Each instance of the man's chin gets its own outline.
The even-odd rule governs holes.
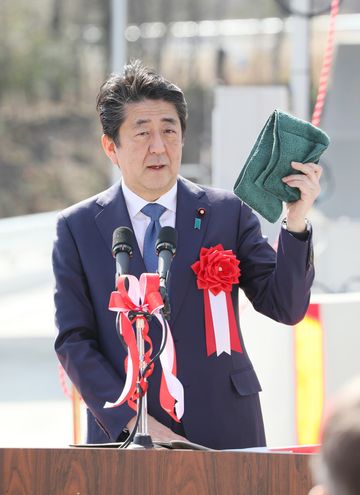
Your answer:
[[[170,190],[176,182],[176,178],[172,178],[171,180],[161,180],[159,176],[156,180],[148,181],[146,185],[145,186],[146,193],[152,196],[154,196],[154,200],[158,198]]]

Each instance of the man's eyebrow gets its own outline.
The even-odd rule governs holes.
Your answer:
[[[162,122],[166,122],[174,125],[178,122],[177,121],[175,118],[169,117],[165,117],[161,119]]]
[[[142,125],[150,122],[150,119],[139,119],[135,121],[134,126],[134,127],[138,127],[142,126]]]
[[[139,119],[135,121],[134,126],[135,127],[140,127],[143,125],[151,122],[151,119]],[[175,118],[169,117],[163,117],[162,119],[161,117],[161,122],[164,122],[169,123],[174,125],[178,122],[177,121]]]

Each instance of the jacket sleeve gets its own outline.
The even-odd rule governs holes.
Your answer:
[[[240,285],[256,310],[269,317],[282,323],[292,325],[302,320],[307,310],[310,299],[310,291],[314,276],[312,237],[312,231],[310,231],[307,240],[300,240],[284,229],[281,229],[278,241],[277,253],[269,244],[266,239],[262,236],[259,221],[249,207],[242,205],[238,234],[238,254],[241,271]]]
[[[116,441],[124,427],[135,413],[126,403],[116,408],[106,409],[102,408],[106,401],[115,401],[120,394],[124,384],[123,380],[101,352],[99,348],[97,326],[89,289],[76,243],[64,217],[59,215],[53,251],[53,268],[55,279],[55,320],[58,331],[58,335],[55,342],[55,350],[62,365],[73,383],[83,398],[98,424],[108,436],[111,441]]]

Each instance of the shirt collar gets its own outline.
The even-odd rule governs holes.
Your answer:
[[[134,218],[149,201],[147,201],[143,198],[139,196],[129,189],[126,185],[122,177],[122,188],[124,196],[130,219]],[[173,187],[163,195],[157,199],[154,203],[159,203],[167,209],[176,213],[177,187],[177,180]]]

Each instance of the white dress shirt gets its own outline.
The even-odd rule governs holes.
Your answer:
[[[145,233],[146,229],[150,222],[150,217],[141,212],[141,209],[150,202],[147,201],[130,190],[126,185],[122,177],[122,188],[126,204],[135,235],[141,254],[143,254],[143,249]],[[158,203],[165,207],[166,211],[161,216],[159,220],[161,226],[168,226],[175,227],[176,215],[177,187],[177,181],[174,186],[167,192],[156,200],[154,203]]]

